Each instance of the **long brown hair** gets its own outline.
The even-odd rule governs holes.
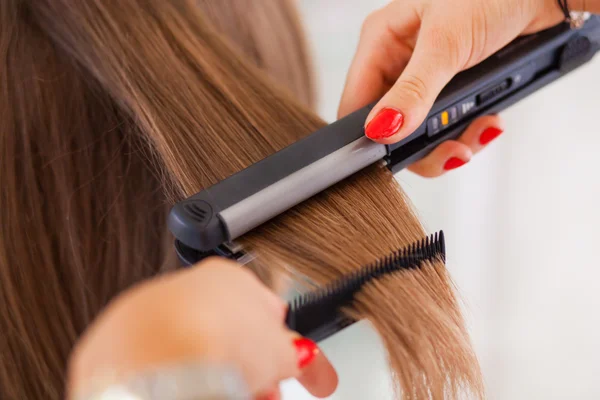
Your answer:
[[[314,98],[307,54],[298,18],[290,0],[167,1],[161,0],[5,0],[0,3],[0,52],[3,62],[0,68],[0,210],[0,397],[11,399],[59,399],[63,394],[65,364],[74,342],[102,307],[116,294],[138,281],[176,268],[171,239],[165,227],[166,211],[172,202],[224,178],[278,150],[324,125],[310,110]],[[265,225],[242,239],[261,261],[253,268],[274,271],[289,266],[320,285],[396,248],[422,237],[424,232],[389,172],[373,166]],[[399,274],[366,287],[348,313],[371,320],[382,335],[404,398],[455,397],[463,388],[481,395],[480,373],[442,262],[437,262],[416,271]]]

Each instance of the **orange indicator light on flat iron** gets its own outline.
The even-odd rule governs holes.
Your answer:
[[[443,126],[444,126],[448,125],[449,121],[449,115],[448,111],[444,111],[441,115],[441,122]]]

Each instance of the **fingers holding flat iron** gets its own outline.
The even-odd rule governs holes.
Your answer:
[[[460,137],[458,141],[465,144],[470,147],[474,154],[476,154],[482,150],[504,132],[504,124],[501,118],[496,115],[490,115],[488,116],[484,116],[477,119],[470,125]]]
[[[357,50],[348,73],[338,112],[338,117],[342,117],[380,98],[389,90],[405,68],[412,53],[420,23],[420,8],[423,2],[415,0],[393,1],[382,8],[371,13],[365,20],[362,27]]]
[[[471,160],[472,156],[478,153],[503,132],[503,123],[500,117],[493,115],[479,118],[472,123],[465,131],[458,140],[449,140],[441,144],[427,156],[408,167],[409,170],[424,177],[437,177],[449,171],[460,167],[467,163]]]
[[[387,144],[397,143],[415,131],[424,121],[441,91],[456,74],[462,69],[463,63],[462,59],[464,51],[460,46],[465,42],[459,38],[450,34],[454,29],[447,27],[450,22],[438,15],[436,18],[424,20],[421,26],[416,46],[408,63],[398,79],[391,88],[374,107],[367,118],[365,125],[365,135],[378,143]]]
[[[410,171],[427,178],[437,177],[443,174],[449,170],[457,168],[469,162],[473,155],[471,148],[465,144],[454,140],[449,140],[442,143],[427,156],[408,167]]]

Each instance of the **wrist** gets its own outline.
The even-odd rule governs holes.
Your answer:
[[[76,391],[68,397],[72,400],[100,400],[133,399],[158,400],[167,398],[175,400],[203,399],[236,400],[246,400],[251,398],[248,388],[239,371],[228,366],[221,366],[217,364],[197,363],[182,364],[178,364],[140,371],[129,376],[115,379],[107,375],[99,376],[87,385],[83,391]]]
[[[534,0],[527,2],[531,7],[530,11],[533,16],[531,23],[525,31],[525,33],[533,33],[553,26],[566,20],[566,16],[559,0]],[[567,0],[567,5],[570,12],[577,13],[587,12],[596,13],[600,13],[600,0]]]
[[[577,12],[583,12],[600,13],[600,0],[568,0],[568,4],[570,11]],[[558,0],[555,0],[556,5],[558,6]]]

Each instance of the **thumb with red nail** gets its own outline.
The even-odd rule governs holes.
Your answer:
[[[215,382],[213,374],[223,368],[237,376],[246,393],[235,398],[246,398],[275,400],[280,398],[279,383],[287,378],[297,378],[311,394],[317,397],[327,397],[335,391],[338,381],[337,374],[325,356],[314,342],[291,331],[285,326],[286,303],[260,282],[252,272],[231,261],[213,257],[191,268],[153,279],[125,292],[106,309],[90,327],[77,345],[69,363],[68,390],[71,399],[82,399],[74,396],[91,388],[91,382],[105,382],[107,391],[122,387],[130,376],[138,381],[148,379],[147,385],[158,386],[162,377],[169,383],[174,370],[187,376],[193,373],[199,374],[193,382],[183,383],[198,391],[202,379]],[[102,381],[107,373],[113,381]],[[205,371],[210,374],[204,378],[199,371]]]

